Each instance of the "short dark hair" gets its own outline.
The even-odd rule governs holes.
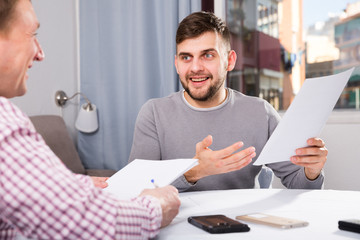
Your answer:
[[[14,17],[15,7],[17,3],[20,0],[0,0],[0,32],[5,32],[9,30],[9,26]]]
[[[187,39],[195,38],[207,32],[213,32],[217,33],[221,36],[224,41],[226,47],[230,50],[230,33],[228,28],[223,20],[217,17],[214,13],[201,11],[202,12],[196,12],[189,15],[181,21],[178,27],[176,35],[176,46],[182,42]]]

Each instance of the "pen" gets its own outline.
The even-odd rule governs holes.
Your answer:
[[[154,179],[151,179],[151,181],[156,189],[157,188],[160,187],[155,183]]]

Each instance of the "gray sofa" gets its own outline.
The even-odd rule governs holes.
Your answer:
[[[38,115],[36,116],[31,116],[30,118],[34,126],[38,132],[44,139],[47,144],[51,149],[63,162],[69,169],[75,173],[86,174],[86,175],[104,177],[108,177],[112,175],[116,172],[115,170],[103,169],[85,169],[85,168],[80,159],[78,153],[72,140],[68,132],[67,128],[63,119],[61,116],[53,115]]]

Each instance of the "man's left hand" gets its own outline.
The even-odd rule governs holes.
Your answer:
[[[301,166],[305,167],[305,173],[307,178],[311,180],[316,179],[319,175],[327,159],[328,150],[326,149],[325,144],[323,140],[319,138],[311,138],[307,140],[308,146],[303,148],[296,149],[296,156],[292,156],[290,160],[295,164]]]
[[[108,186],[108,183],[105,181],[109,178],[107,177],[97,177],[91,176],[91,178],[95,186],[100,188],[104,188]]]

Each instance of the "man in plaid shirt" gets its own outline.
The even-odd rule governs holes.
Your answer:
[[[0,0],[0,153],[0,239],[14,239],[17,234],[36,239],[147,239],[156,236],[160,228],[169,224],[178,212],[180,204],[177,190],[171,186],[161,188],[144,190],[139,196],[130,200],[119,200],[94,185],[95,181],[87,176],[74,174],[68,170],[46,144],[42,138],[35,130],[28,117],[7,99],[25,94],[26,90],[27,71],[32,65],[34,61],[40,61],[45,57],[36,37],[36,32],[39,25],[30,0]]]

